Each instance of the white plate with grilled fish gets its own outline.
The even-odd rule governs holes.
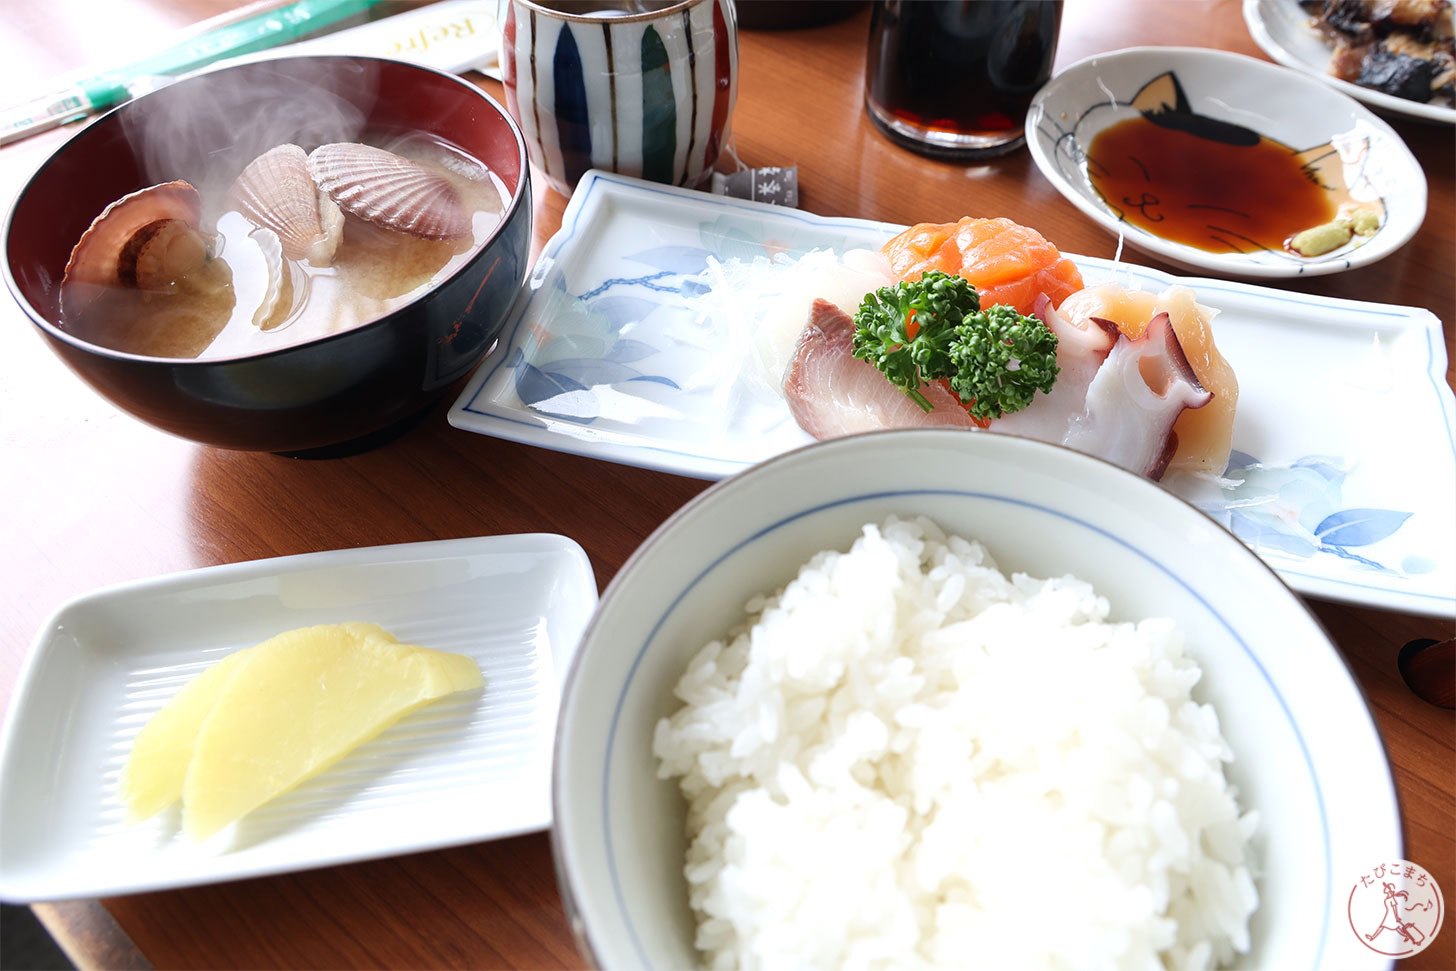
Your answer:
[[[1342,92],[1377,109],[1413,118],[1448,124],[1456,124],[1456,108],[1447,103],[1425,102],[1402,97],[1343,79],[1331,73],[1332,59],[1336,53],[1334,44],[1314,25],[1311,13],[1303,8],[1297,0],[1243,0],[1243,16],[1251,35],[1258,46],[1273,59],[1286,66],[1306,73]],[[1437,23],[1443,12],[1439,1],[1425,4],[1432,8],[1432,20]],[[1452,8],[1448,3],[1444,8],[1445,30],[1450,31]]]

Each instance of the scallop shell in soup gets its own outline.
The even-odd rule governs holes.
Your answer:
[[[144,188],[128,194],[107,206],[82,235],[73,248],[63,273],[60,295],[62,319],[73,317],[83,311],[102,289],[122,285],[120,270],[122,259],[134,236],[156,223],[168,220],[180,221],[195,230],[201,226],[202,202],[198,190],[187,181],[178,180]]]
[[[305,260],[317,266],[331,265],[342,234],[342,214],[334,203],[316,186],[310,173],[307,153],[299,145],[285,144],[269,150],[256,158],[240,173],[231,190],[230,200],[253,225],[276,233],[288,258],[297,261]]]
[[[344,211],[384,229],[433,240],[454,239],[470,235],[472,226],[471,213],[448,178],[404,157],[361,143],[334,143],[317,147],[308,157],[309,170],[320,189]]]
[[[266,330],[277,325],[281,316],[280,311],[287,309],[283,300],[283,291],[289,272],[281,237],[274,231],[261,227],[249,234],[249,238],[258,248],[267,271],[267,282],[252,318],[253,324],[260,329]]]

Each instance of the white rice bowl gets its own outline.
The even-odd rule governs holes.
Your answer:
[[[982,546],[942,532],[928,519],[867,524],[850,549],[816,554],[780,594],[748,603],[752,623],[697,653],[675,690],[685,706],[658,723],[653,746],[664,778],[676,778],[689,801],[686,873],[698,926],[695,943],[713,968],[959,968],[970,953],[990,967],[1208,968],[1249,950],[1247,923],[1257,904],[1248,841],[1257,820],[1241,813],[1222,767],[1233,759],[1211,708],[1190,698],[1201,673],[1171,619],[1108,623],[1109,603],[1081,580],[1005,577]],[[1059,874],[1029,894],[1017,874]],[[1017,828],[1037,835],[1033,840],[1005,840]]]
[[[596,967],[675,969],[706,965],[717,947],[725,966],[749,965],[724,914],[750,915],[771,929],[764,965],[906,966],[937,961],[957,967],[1155,967],[1217,955],[1180,943],[1154,914],[1197,891],[1210,947],[1230,953],[1239,968],[1387,967],[1356,940],[1343,914],[1348,882],[1380,858],[1400,858],[1400,824],[1387,762],[1365,702],[1323,630],[1273,572],[1214,522],[1157,486],[1090,457],[1028,440],[947,430],[888,431],[816,444],[717,484],[674,515],[641,546],[608,587],[572,664],[557,728],[553,838],[560,886],[586,959]],[[949,533],[979,540],[1007,576],[1081,577],[1110,608],[1079,583],[998,580],[968,547],[948,551],[960,562],[942,578],[890,584],[885,571],[904,564],[893,545],[875,551],[873,567],[845,566],[844,598],[804,597],[805,618],[769,652],[742,705],[726,700],[731,646],[684,678],[709,641],[725,639],[819,551],[847,549],[865,527],[923,516]],[[929,633],[908,660],[891,657],[887,604],[929,629],[994,589],[1007,600],[974,620],[980,649],[967,657]],[[691,783],[720,785],[757,770],[763,787],[728,813],[701,799],[692,823],[700,844],[689,864],[688,802],[653,750],[654,741]],[[1057,633],[1013,652],[1004,641],[1029,618]],[[951,703],[942,690],[952,672],[961,684],[986,684]],[[713,716],[679,716],[678,685]],[[837,714],[825,696],[855,700],[826,745]],[[842,890],[815,898],[806,885],[825,875]],[[723,921],[699,928],[691,897]],[[810,588],[831,583],[821,567]],[[1245,925],[1252,888],[1259,905]],[[1033,761],[1033,772],[1002,772]]]

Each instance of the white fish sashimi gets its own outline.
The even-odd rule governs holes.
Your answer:
[[[935,383],[923,385],[920,391],[935,405],[931,412],[924,411],[871,364],[852,356],[853,320],[835,304],[825,300],[816,300],[787,367],[782,388],[791,411],[800,427],[819,440],[879,429],[936,426],[975,427],[971,418],[952,393]]]

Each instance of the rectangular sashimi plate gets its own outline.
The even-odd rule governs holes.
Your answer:
[[[452,425],[503,439],[709,480],[810,442],[780,398],[757,387],[744,362],[747,341],[705,307],[703,274],[712,262],[801,254],[818,249],[876,248],[904,227],[850,218],[834,218],[592,172],[585,175],[508,321],[501,348],[478,370],[449,413]],[[1089,285],[1112,280],[1152,291],[1182,283],[1218,312],[1215,337],[1241,383],[1232,459],[1223,488],[1192,482],[1165,483],[1239,535],[1297,591],[1322,598],[1435,616],[1456,617],[1456,400],[1445,380],[1446,352],[1440,321],[1425,309],[1320,297],[1221,280],[1184,278],[1129,264],[1073,256]]]

